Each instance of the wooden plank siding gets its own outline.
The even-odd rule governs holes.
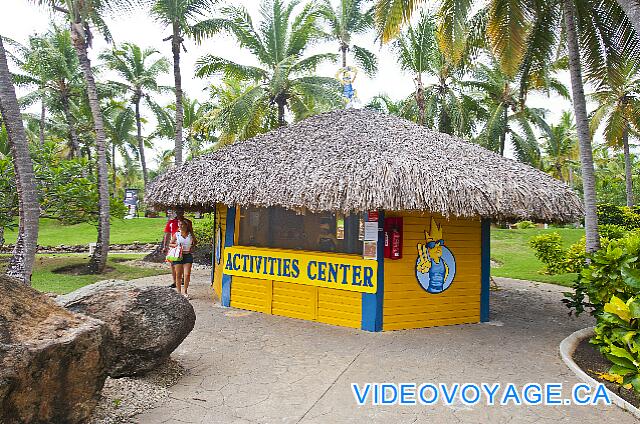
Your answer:
[[[438,215],[433,215],[437,223],[442,225],[445,244],[452,252],[456,261],[456,275],[450,287],[442,293],[432,295],[421,288],[415,273],[415,266],[418,254],[417,247],[418,243],[425,243],[425,232],[430,230],[432,215],[427,213],[411,212],[394,213],[386,212],[385,217],[403,217],[403,235],[402,258],[398,260],[385,259],[384,272],[383,330],[395,330],[480,322],[481,261],[481,226],[479,220],[447,219]]]
[[[269,280],[264,280],[234,276],[231,288],[231,307],[294,318],[320,322],[329,324],[356,328],[360,328],[361,322],[361,293]]]

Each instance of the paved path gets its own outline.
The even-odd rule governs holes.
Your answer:
[[[211,303],[206,272],[197,270],[192,295],[197,315],[196,328],[172,356],[188,368],[189,372],[172,389],[172,400],[137,417],[141,423],[183,422],[188,423],[459,423],[629,423],[636,422],[631,415],[614,406],[496,406],[456,404],[452,406],[356,406],[350,383],[384,382],[403,383],[514,383],[521,387],[530,382],[547,383],[562,383],[567,395],[577,380],[560,359],[558,349],[559,342],[570,333],[591,324],[589,317],[570,318],[560,301],[564,287],[497,278],[500,290],[491,292],[492,323],[486,324],[462,325],[416,330],[372,333],[221,307]],[[138,280],[140,284],[167,283],[165,276]]]

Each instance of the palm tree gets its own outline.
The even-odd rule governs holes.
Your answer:
[[[6,273],[11,276],[19,279],[26,284],[30,284],[37,245],[39,218],[39,210],[33,166],[30,155],[19,106],[9,70],[2,37],[0,37],[0,113],[7,131],[8,142],[13,160],[14,171],[19,199],[19,231],[13,254]]]
[[[109,68],[116,71],[125,82],[118,84],[122,89],[131,94],[131,101],[134,105],[137,134],[138,153],[142,170],[145,189],[148,182],[148,174],[145,156],[144,142],[142,134],[141,101],[145,99],[150,102],[149,92],[159,92],[163,89],[157,83],[158,76],[168,71],[170,63],[163,57],[155,59],[153,55],[160,54],[157,50],[149,48],[143,50],[137,45],[130,43],[125,43],[120,47],[104,53],[100,56]],[[146,61],[151,61],[150,65]]]
[[[414,74],[414,78],[416,89],[413,95],[418,113],[417,124],[426,125],[439,131],[464,137],[470,137],[474,131],[476,122],[480,120],[484,114],[478,102],[464,92],[463,88],[462,79],[465,74],[465,67],[463,61],[450,62],[440,50],[436,42],[435,25],[433,18],[426,13],[422,13],[415,27],[409,26],[404,33],[400,34],[393,44],[393,49],[396,51],[401,68]],[[435,83],[425,83],[425,76],[430,77],[435,77]]]
[[[604,124],[604,136],[608,145],[615,148],[622,146],[625,160],[626,204],[630,207],[634,205],[633,198],[632,170],[629,140],[629,134],[640,135],[640,74],[638,74],[638,65],[629,59],[623,69],[623,78],[613,84],[604,84],[597,88],[595,92],[591,97],[598,103],[598,107],[593,113],[591,121],[591,132],[593,133]]]
[[[42,107],[40,120],[41,128],[41,145],[44,141],[45,105],[54,110],[60,110],[63,114],[66,121],[70,149],[69,158],[77,157],[80,153],[80,143],[75,121],[71,112],[73,99],[82,96],[84,89],[77,55],[71,37],[70,31],[55,27],[44,36],[31,36],[22,67],[28,74],[21,78],[38,86],[37,90],[22,98],[21,101],[25,106],[38,100],[42,102]]]
[[[277,117],[272,105],[254,101],[251,95],[257,91],[258,83],[251,81],[246,81],[231,77],[224,77],[221,84],[211,85],[210,90],[210,97],[209,106],[205,114],[196,121],[196,131],[208,134],[217,133],[216,147],[220,147],[238,140],[245,140],[277,127]]]
[[[373,27],[373,9],[371,8],[364,12],[362,10],[363,0],[341,0],[335,9],[333,8],[330,0],[325,0],[320,8],[320,11],[330,27],[330,31],[328,35],[332,41],[337,41],[339,46],[339,50],[342,56],[342,67],[347,67],[347,52],[353,51],[354,59],[358,64],[367,74],[372,75],[377,71],[377,59],[374,53],[365,48],[351,44],[351,36],[364,33]]]
[[[105,110],[105,129],[111,144],[111,157],[112,175],[113,191],[116,192],[116,179],[117,175],[116,158],[116,151],[118,151],[127,163],[129,160],[128,150],[132,150],[139,156],[141,156],[139,151],[140,141],[132,134],[136,121],[137,116],[133,110],[115,102]]]
[[[617,2],[624,11],[630,21],[634,26],[636,33],[640,35],[640,2],[637,0],[616,0]]]
[[[411,95],[406,98],[395,101],[385,94],[380,94],[373,97],[369,103],[364,107],[393,115],[398,116],[411,121],[416,122],[418,121],[418,114],[415,96]]]
[[[534,128],[545,130],[548,126],[544,119],[546,110],[528,107],[520,90],[521,84],[506,75],[493,60],[492,65],[478,64],[473,70],[474,80],[464,82],[465,86],[474,90],[488,113],[487,121],[485,126],[478,138],[479,143],[503,156],[507,141],[511,142],[519,159],[534,166],[539,166],[540,152],[536,134]],[[568,98],[568,91],[558,80],[551,76],[547,76],[544,80],[548,86],[539,90],[552,91],[563,97]]]
[[[304,56],[305,51],[321,34],[318,21],[319,12],[313,3],[306,4],[296,16],[292,16],[294,8],[299,4],[296,0],[286,4],[283,0],[264,1],[261,10],[262,21],[258,28],[255,27],[247,10],[241,7],[230,6],[222,9],[223,17],[202,22],[198,29],[204,34],[213,34],[223,31],[231,33],[243,48],[247,48],[261,65],[257,66],[243,65],[215,55],[207,55],[198,60],[196,67],[196,76],[205,77],[220,72],[229,77],[233,77],[243,81],[253,81],[257,85],[235,107],[239,115],[250,113],[254,105],[274,105],[277,109],[277,121],[279,126],[286,125],[285,114],[287,108],[294,114],[295,119],[301,119],[323,108],[334,108],[341,104],[338,82],[333,78],[314,76],[310,74],[323,62],[336,60],[337,55],[328,53]]]
[[[578,146],[575,125],[573,121],[573,117],[570,111],[564,111],[558,124],[546,126],[542,134],[544,140],[542,147],[547,159],[550,163],[549,173],[556,178],[568,183],[572,188],[574,185],[574,181],[572,164],[576,162],[578,157],[577,146]]]
[[[591,141],[583,82],[580,47],[584,55],[585,68],[589,79],[602,82],[608,78],[616,78],[619,73],[620,58],[631,57],[638,52],[638,36],[615,0],[604,0],[600,2],[589,0],[566,0],[544,1],[530,0],[508,4],[493,0],[488,3],[485,31],[488,44],[497,57],[506,74],[512,76],[518,72],[522,73],[525,82],[540,69],[544,69],[550,62],[558,44],[560,32],[565,35],[572,89],[572,96],[581,158],[585,208],[586,248],[589,253],[597,250],[600,245],[597,224],[595,181]],[[449,51],[459,51],[464,48],[468,31],[465,22],[475,3],[468,0],[446,0],[441,3],[440,13],[441,19],[439,27],[440,41]],[[379,31],[391,37],[410,16],[420,1],[403,2],[394,12],[389,19],[377,19]],[[377,12],[382,11],[388,0],[377,0]]]
[[[183,114],[182,87],[180,63],[180,48],[184,49],[184,36],[202,37],[202,32],[195,28],[196,20],[204,17],[212,8],[217,0],[154,0],[150,11],[156,20],[166,26],[171,27],[172,34],[163,40],[171,42],[172,50],[175,87],[175,120],[177,124],[175,128],[175,161],[176,165],[182,164],[182,151],[183,139],[182,130]]]
[[[108,182],[108,170],[106,154],[106,140],[102,115],[97,88],[88,54],[92,40],[91,25],[100,29],[106,39],[110,41],[110,34],[101,16],[108,7],[112,8],[118,5],[118,0],[66,0],[62,2],[55,0],[34,0],[41,4],[48,5],[55,11],[63,13],[70,24],[71,36],[85,80],[89,104],[94,125],[98,181],[99,205],[98,235],[96,248],[90,260],[89,268],[91,272],[102,273],[106,266],[107,256],[109,251],[110,201]],[[127,0],[120,0],[119,4],[124,4]],[[64,4],[67,8],[60,6],[60,3]]]

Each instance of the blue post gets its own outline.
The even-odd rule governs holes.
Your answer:
[[[377,332],[382,331],[383,315],[384,278],[384,211],[378,211],[378,231],[377,254],[377,289],[376,293],[362,293],[362,316],[361,329],[366,331]],[[365,213],[365,220],[368,218]]]
[[[481,288],[480,311],[480,322],[486,322],[490,320],[490,230],[491,222],[488,218],[481,221]]]
[[[224,244],[225,248],[234,246],[234,241],[236,214],[236,207],[228,207],[227,211],[226,222],[225,240]],[[230,307],[231,288],[232,276],[224,273],[223,271],[222,284],[222,288],[221,303],[223,307]],[[223,269],[224,271],[224,258],[223,260]]]

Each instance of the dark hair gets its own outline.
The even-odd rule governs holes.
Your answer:
[[[178,219],[178,221],[184,223],[182,224],[186,226],[188,234],[192,236],[192,246],[195,247],[197,243],[194,231],[193,232],[193,227],[192,222],[188,219],[183,217]]]

